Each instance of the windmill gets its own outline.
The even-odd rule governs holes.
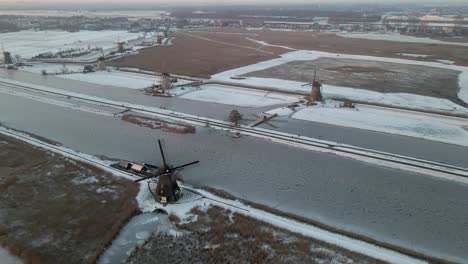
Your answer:
[[[161,73],[160,89],[162,89],[165,93],[165,91],[170,89],[174,87],[173,86],[171,76],[166,70],[166,61],[163,61],[161,67],[162,72]]]
[[[177,166],[172,166],[167,164],[164,152],[162,147],[161,140],[158,140],[158,143],[163,163],[160,167],[148,164],[144,164],[147,166],[150,165],[150,168],[157,168],[157,172],[153,173],[149,175],[135,181],[137,183],[146,180],[157,180],[157,185],[154,193],[148,182],[148,187],[150,191],[158,202],[164,204],[176,202],[181,196],[181,192],[176,180],[181,179],[177,176],[185,167],[199,163],[198,161],[191,162],[183,165]]]
[[[12,57],[10,52],[6,51],[5,51],[4,47],[4,43],[2,41],[2,49],[4,60],[4,64],[6,65],[10,65],[14,64],[14,62],[13,57]]]
[[[317,74],[317,70],[315,68],[314,70],[314,77],[313,82],[302,85],[302,87],[312,85],[311,94],[310,92],[309,98],[311,101],[312,102],[321,101],[323,100],[322,91],[322,84],[318,81],[316,79]]]
[[[96,68],[97,71],[105,71],[105,69],[106,71],[105,56],[102,48],[100,51],[101,52],[101,56],[98,58]]]
[[[120,37],[118,37],[117,42],[114,44],[117,44],[117,53],[125,53],[125,42],[121,42],[120,39]]]

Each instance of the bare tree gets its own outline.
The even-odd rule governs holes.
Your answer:
[[[236,110],[235,109],[231,111],[229,117],[228,116],[229,121],[235,124],[235,126],[237,126],[240,120],[241,121],[243,119],[242,115]]]
[[[21,56],[17,54],[15,55],[14,55],[16,62],[20,62],[21,60]]]

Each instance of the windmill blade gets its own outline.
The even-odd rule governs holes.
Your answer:
[[[184,165],[178,166],[172,169],[173,170],[181,169],[182,168],[192,165],[199,163],[199,161],[193,161],[195,162],[188,163]]]
[[[162,175],[167,174],[165,173],[160,173],[162,174],[147,176],[148,177],[144,177],[140,179],[133,181],[136,183],[149,179],[154,178],[156,178]]]
[[[165,157],[162,146],[161,141],[162,140],[158,139],[158,142],[161,154],[163,161],[163,162],[165,169],[168,169],[168,167],[166,163]]]

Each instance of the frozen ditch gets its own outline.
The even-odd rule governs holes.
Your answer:
[[[127,223],[109,247],[104,252],[99,259],[97,263],[100,264],[112,264],[125,262],[136,247],[141,245],[154,234],[158,233],[173,234],[175,231],[167,215],[162,213],[151,212],[153,213],[146,213],[135,216]]]
[[[6,250],[0,247],[0,263],[5,264],[18,264],[22,263],[22,261],[16,257],[12,255]]]

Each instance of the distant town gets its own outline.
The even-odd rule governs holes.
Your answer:
[[[466,7],[452,8],[413,9],[399,10],[378,9],[342,11],[332,11],[320,8],[303,10],[293,9],[282,9],[254,10],[236,9],[232,10],[220,9],[203,9],[197,8],[166,11],[143,11],[135,13],[128,12],[68,11],[43,12],[13,11],[0,12],[0,32],[10,32],[22,30],[65,30],[71,32],[76,32],[80,30],[127,30],[131,32],[146,32],[163,31],[168,28],[187,29],[213,27],[265,28],[270,29],[324,31],[371,32],[391,31],[406,34],[412,34],[432,36],[468,36],[468,12]]]

